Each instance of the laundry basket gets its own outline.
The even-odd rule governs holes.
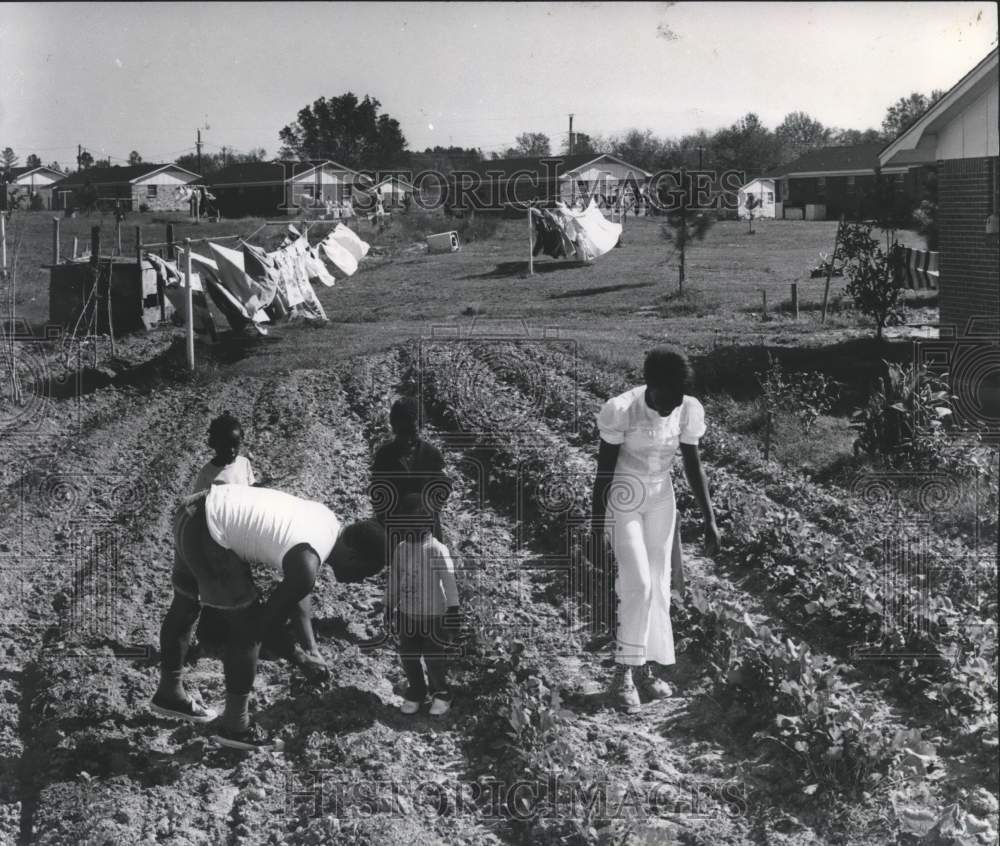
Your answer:
[[[457,252],[460,248],[457,232],[452,231],[443,233],[427,236],[426,240],[428,245],[429,252],[436,253]]]

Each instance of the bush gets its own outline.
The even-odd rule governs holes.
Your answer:
[[[146,203],[142,203],[139,205],[139,209],[140,213],[148,213],[149,209],[148,205]]]
[[[454,227],[462,243],[490,239],[495,235],[500,222],[499,218],[494,215],[478,215],[471,212],[456,223]]]
[[[45,204],[43,199],[40,194],[33,194],[30,199],[30,210],[35,211],[41,211],[45,209]]]
[[[879,379],[865,406],[852,416],[852,427],[859,433],[854,445],[855,454],[863,451],[873,456],[878,455],[893,458],[914,456],[923,445],[934,439],[943,425],[943,420],[951,415],[950,402],[951,396],[945,379],[930,372],[925,365],[896,365],[883,360],[888,374]]]

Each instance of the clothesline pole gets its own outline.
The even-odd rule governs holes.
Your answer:
[[[534,272],[533,267],[533,244],[532,246],[533,228],[532,209],[529,203],[527,209],[528,231],[529,232],[528,247],[529,254],[528,258],[529,276],[532,276]]]
[[[191,238],[185,238],[185,275],[186,327],[186,340],[188,369],[193,372],[195,368],[194,345],[193,289],[192,284],[192,261]]]

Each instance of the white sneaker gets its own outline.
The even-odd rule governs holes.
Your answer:
[[[405,715],[412,715],[418,713],[421,703],[413,700],[404,699],[404,700],[400,707],[400,712]]]
[[[436,697],[432,700],[429,712],[431,716],[440,716],[446,714],[450,709],[450,701],[440,698]]]

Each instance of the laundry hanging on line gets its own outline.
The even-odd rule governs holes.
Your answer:
[[[620,240],[622,225],[608,221],[600,211],[596,203],[592,201],[584,211],[575,211],[558,201],[553,208],[531,208],[533,226],[531,232],[532,254],[536,256],[543,252],[553,258],[564,258],[589,262],[614,248]]]

